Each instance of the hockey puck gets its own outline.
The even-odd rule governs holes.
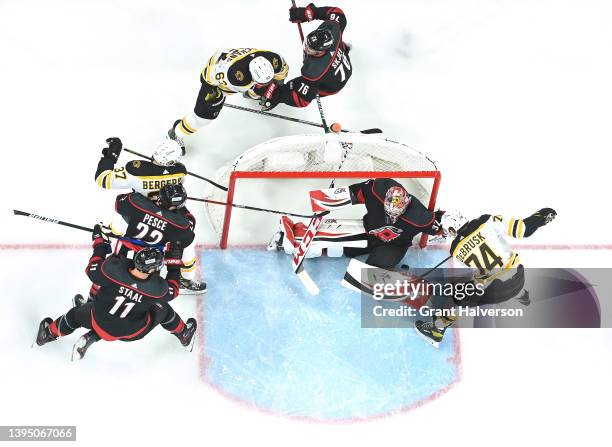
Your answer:
[[[340,133],[342,130],[342,126],[339,124],[341,123],[334,122],[330,127],[331,131],[336,133]]]

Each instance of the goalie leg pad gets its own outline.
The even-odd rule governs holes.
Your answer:
[[[335,257],[343,256],[343,251],[345,247],[367,247],[367,237],[361,220],[343,219],[345,220],[329,219],[325,219],[322,223],[314,239],[311,244],[306,257],[308,258],[317,257],[322,255],[323,249],[327,249],[328,256]],[[297,247],[307,230],[306,224],[299,222],[293,222],[288,216],[282,216],[279,225],[279,231],[283,233],[283,241],[282,243],[285,253],[292,254],[295,247]]]

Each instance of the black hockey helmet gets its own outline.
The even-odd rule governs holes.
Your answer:
[[[145,247],[136,253],[133,260],[135,268],[139,271],[143,273],[152,273],[158,271],[160,271],[164,263],[164,256],[162,252],[157,248],[153,247]]]
[[[178,183],[179,184],[172,184],[166,185],[160,189],[158,197],[159,203],[160,206],[168,209],[172,207],[180,207],[184,204],[187,199],[187,193],[185,189],[182,184]]]
[[[334,38],[332,33],[329,29],[323,28],[319,28],[309,33],[304,41],[304,52],[310,56],[319,57],[324,56],[334,45]]]

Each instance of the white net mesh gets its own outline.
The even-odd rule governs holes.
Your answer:
[[[336,180],[336,185],[344,185],[374,177],[394,177],[427,206],[434,181],[429,178],[402,178],[389,173],[401,173],[419,171],[438,171],[435,163],[420,152],[404,144],[377,136],[357,133],[319,135],[301,135],[277,138],[260,144],[244,152],[231,163],[218,171],[214,181],[227,187],[232,172],[242,172],[261,173],[262,178],[237,179],[233,203],[283,210],[304,214],[311,214],[307,192],[314,189],[328,188],[334,173],[340,172],[358,172],[354,177]],[[274,231],[279,216],[235,209],[232,213],[231,241],[242,243],[261,243]],[[225,206],[206,204],[206,213],[213,229],[220,239],[224,226]],[[280,178],[279,174],[288,172],[317,173],[331,173],[329,178],[306,179],[296,174],[294,178]],[[211,186],[207,198],[223,202],[227,200],[227,192]],[[363,210],[357,210],[353,215],[341,215],[336,217],[355,217],[363,214]]]

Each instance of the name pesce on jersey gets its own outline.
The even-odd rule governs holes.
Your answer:
[[[149,214],[145,214],[142,219],[142,222],[150,226],[158,229],[164,231],[166,228],[167,222],[154,216]]]

